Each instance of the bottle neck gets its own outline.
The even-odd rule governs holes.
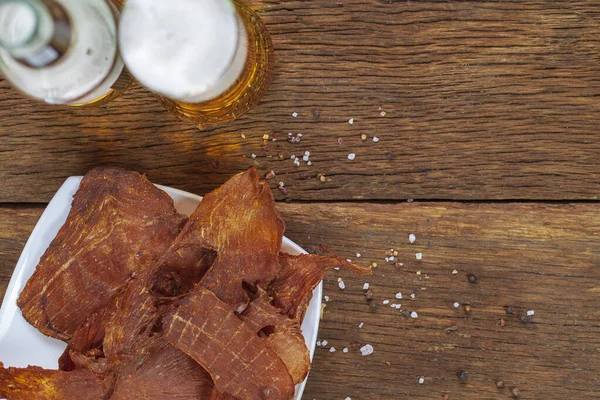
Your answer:
[[[0,0],[0,46],[6,49],[17,61],[32,68],[40,68],[48,66],[58,61],[67,51],[71,43],[72,33],[70,21],[63,7],[53,0]]]

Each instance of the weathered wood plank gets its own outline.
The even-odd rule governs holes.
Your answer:
[[[487,2],[407,2],[368,0],[254,1],[272,32],[277,55],[275,83],[259,107],[233,124],[201,133],[167,114],[149,93],[138,89],[100,110],[68,110],[27,102],[4,82],[0,82],[0,176],[4,189],[0,194],[0,202],[47,202],[66,176],[82,174],[97,164],[119,165],[147,172],[153,181],[204,193],[226,180],[231,174],[256,164],[263,173],[273,169],[287,186],[289,198],[309,200],[390,199],[596,199],[600,190],[598,128],[600,120],[600,16],[596,2]],[[310,150],[312,166],[295,167],[289,156],[301,155]],[[282,133],[267,153],[261,150],[263,134]],[[302,143],[292,144],[282,140],[288,132],[304,134]],[[304,179],[324,172],[330,180]],[[347,160],[348,153],[356,153],[355,161]],[[364,143],[360,138],[361,132],[370,136]],[[373,144],[373,135],[381,140]]]
[[[328,297],[319,337],[328,341],[327,347],[318,348],[304,399],[409,399],[441,399],[445,393],[452,399],[509,399],[512,387],[519,387],[523,399],[596,398],[600,395],[600,212],[596,204],[549,205],[545,204],[495,204],[427,203],[397,204],[280,204],[290,238],[309,250],[324,251],[323,243],[337,254],[355,259],[358,251],[364,263],[378,262],[374,276],[359,280],[344,272],[335,271],[325,279],[325,293]],[[0,290],[2,294],[24,241],[42,210],[37,208],[10,209],[0,207]],[[385,251],[395,248],[404,266],[397,268],[384,262]],[[369,282],[378,307],[374,310],[366,303],[362,288],[364,282]],[[411,319],[381,302],[401,303],[404,310],[418,312],[418,318]],[[362,357],[352,344],[370,344],[375,348],[372,356]],[[522,322],[517,315],[507,315],[505,308],[512,305],[515,314],[536,311],[531,321]],[[461,370],[469,373],[466,382],[461,384],[457,375]],[[343,278],[347,289],[338,290],[337,277]],[[478,284],[468,283],[467,274],[477,275]],[[500,390],[495,387],[497,380],[503,380],[507,388]],[[417,235],[415,243],[409,244],[409,233]],[[395,300],[396,292],[402,292],[403,300]],[[415,257],[417,251],[424,255],[419,262]],[[341,352],[345,346],[351,349],[348,354]],[[420,377],[424,377],[424,385],[417,384]],[[338,351],[329,353],[331,345]],[[502,317],[506,326],[499,325]]]

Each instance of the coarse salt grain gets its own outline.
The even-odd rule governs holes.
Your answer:
[[[417,260],[421,260],[422,258],[422,253],[416,253],[415,256]]]
[[[454,302],[453,305],[456,309],[457,308],[461,305],[457,302]]]
[[[348,154],[348,159],[350,160],[354,160],[356,156],[356,154],[355,153],[352,153]]]
[[[307,162],[308,160],[309,162],[309,156],[305,155],[302,157],[303,161]]]
[[[364,283],[363,288],[363,290],[368,290],[369,288],[369,283]]]
[[[414,311],[413,312],[412,311],[410,315],[411,317],[412,318],[418,318],[418,313]]]
[[[349,397],[347,397],[343,400],[353,400]]]
[[[251,156],[254,160],[257,156],[257,155],[253,153]]]
[[[328,302],[330,298],[328,298],[330,297],[326,295],[327,296],[324,296],[325,303],[326,302]]]
[[[416,296],[415,293],[411,293],[410,297],[412,298],[410,299],[415,299]]]
[[[373,137],[373,142],[377,143],[378,141],[379,143],[379,138],[377,137]]]
[[[361,329],[364,325],[364,324],[362,321],[359,325],[359,329]]]
[[[328,343],[327,340],[322,340],[322,345],[323,347],[327,346]]]
[[[311,160],[310,162],[309,160],[307,163],[308,166],[311,166],[312,164]]]
[[[396,293],[395,297],[398,299],[402,299],[403,297],[402,298],[402,294],[403,293],[399,292],[397,293]]]
[[[352,119],[351,117],[348,121],[349,124],[352,125],[353,125],[354,121],[353,117]]]
[[[452,274],[454,275],[458,274],[458,271],[455,269],[453,269]]]
[[[381,111],[380,114],[382,117],[386,115],[387,113],[385,111]]]
[[[343,350],[343,353],[348,353],[349,349],[348,351],[348,348],[343,348],[342,352]]]
[[[374,350],[372,346],[369,344],[368,344],[364,346],[360,348],[360,349],[362,356],[367,356],[372,354]]]
[[[361,257],[361,254],[360,253],[356,253],[356,257],[359,258]]]
[[[409,236],[409,241],[410,243],[414,243],[416,239],[416,236],[415,235],[411,233]]]
[[[396,309],[400,309],[401,308],[401,304],[391,304],[391,307]]]
[[[527,316],[533,316],[535,312],[533,311],[535,310],[530,310],[528,311],[527,312]]]
[[[340,267],[334,267],[334,270],[338,271],[339,269],[340,271]]]
[[[386,305],[390,303],[390,301],[386,299],[387,300],[383,300],[383,304]]]
[[[301,165],[300,164],[300,162],[299,158],[297,158],[294,160],[294,164],[297,166]]]
[[[424,384],[424,378],[420,377],[418,381],[418,382],[420,385]]]
[[[329,350],[329,352],[333,353],[334,352],[337,350],[333,347],[332,346]]]
[[[345,290],[345,285],[343,281],[342,281],[338,282],[338,284],[339,288],[343,290],[344,288]]]
[[[284,187],[285,185],[283,181],[280,181],[279,184],[280,187]]]
[[[293,112],[292,115],[292,117],[296,118],[298,115],[298,113],[297,112]]]
[[[352,260],[348,258],[348,259],[345,260],[348,262],[352,262]]]

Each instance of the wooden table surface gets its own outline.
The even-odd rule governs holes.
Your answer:
[[[287,236],[312,252],[330,251],[366,264],[378,263],[373,276],[359,279],[338,270],[325,278],[326,303],[319,335],[328,345],[317,348],[304,398],[308,400],[425,399],[501,399],[513,397],[512,390],[518,388],[522,399],[600,399],[600,3],[595,1],[542,2],[526,1],[403,2],[394,0],[251,0],[271,30],[277,57],[275,83],[258,107],[232,124],[202,132],[166,113],[151,94],[138,87],[101,109],[66,109],[31,102],[0,80],[0,296],[4,294],[18,256],[47,202],[68,176],[82,174],[97,165],[117,165],[145,172],[152,181],[200,194],[215,188],[233,174],[255,165],[262,174],[272,170],[277,176],[270,181],[287,225]],[[308,152],[312,165],[295,166],[290,157]],[[377,308],[367,305],[362,286],[369,281]],[[395,249],[402,266],[385,263],[386,251]],[[364,358],[355,347],[371,343],[375,353]],[[413,318],[382,303],[387,299],[419,317]],[[303,134],[301,143],[286,142],[287,133]],[[263,148],[263,134],[278,138]],[[347,289],[338,289],[337,278],[343,278]],[[283,181],[288,193],[275,188]]]

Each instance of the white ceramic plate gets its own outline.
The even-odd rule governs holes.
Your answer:
[[[27,242],[15,268],[0,310],[0,360],[5,366],[24,367],[35,365],[50,369],[58,369],[58,359],[66,347],[66,343],[45,336],[26,322],[17,306],[17,299],[25,284],[33,273],[39,260],[66,220],[71,207],[72,198],[79,186],[82,177],[69,177],[50,202],[39,220]],[[319,323],[320,305],[322,293],[322,283],[314,291],[302,325],[303,334],[312,359],[315,347]],[[172,197],[178,212],[190,216],[202,198],[196,195],[168,187],[157,185]],[[284,237],[281,250],[291,254],[307,253],[301,247]],[[297,385],[295,398],[300,400],[306,381]]]

